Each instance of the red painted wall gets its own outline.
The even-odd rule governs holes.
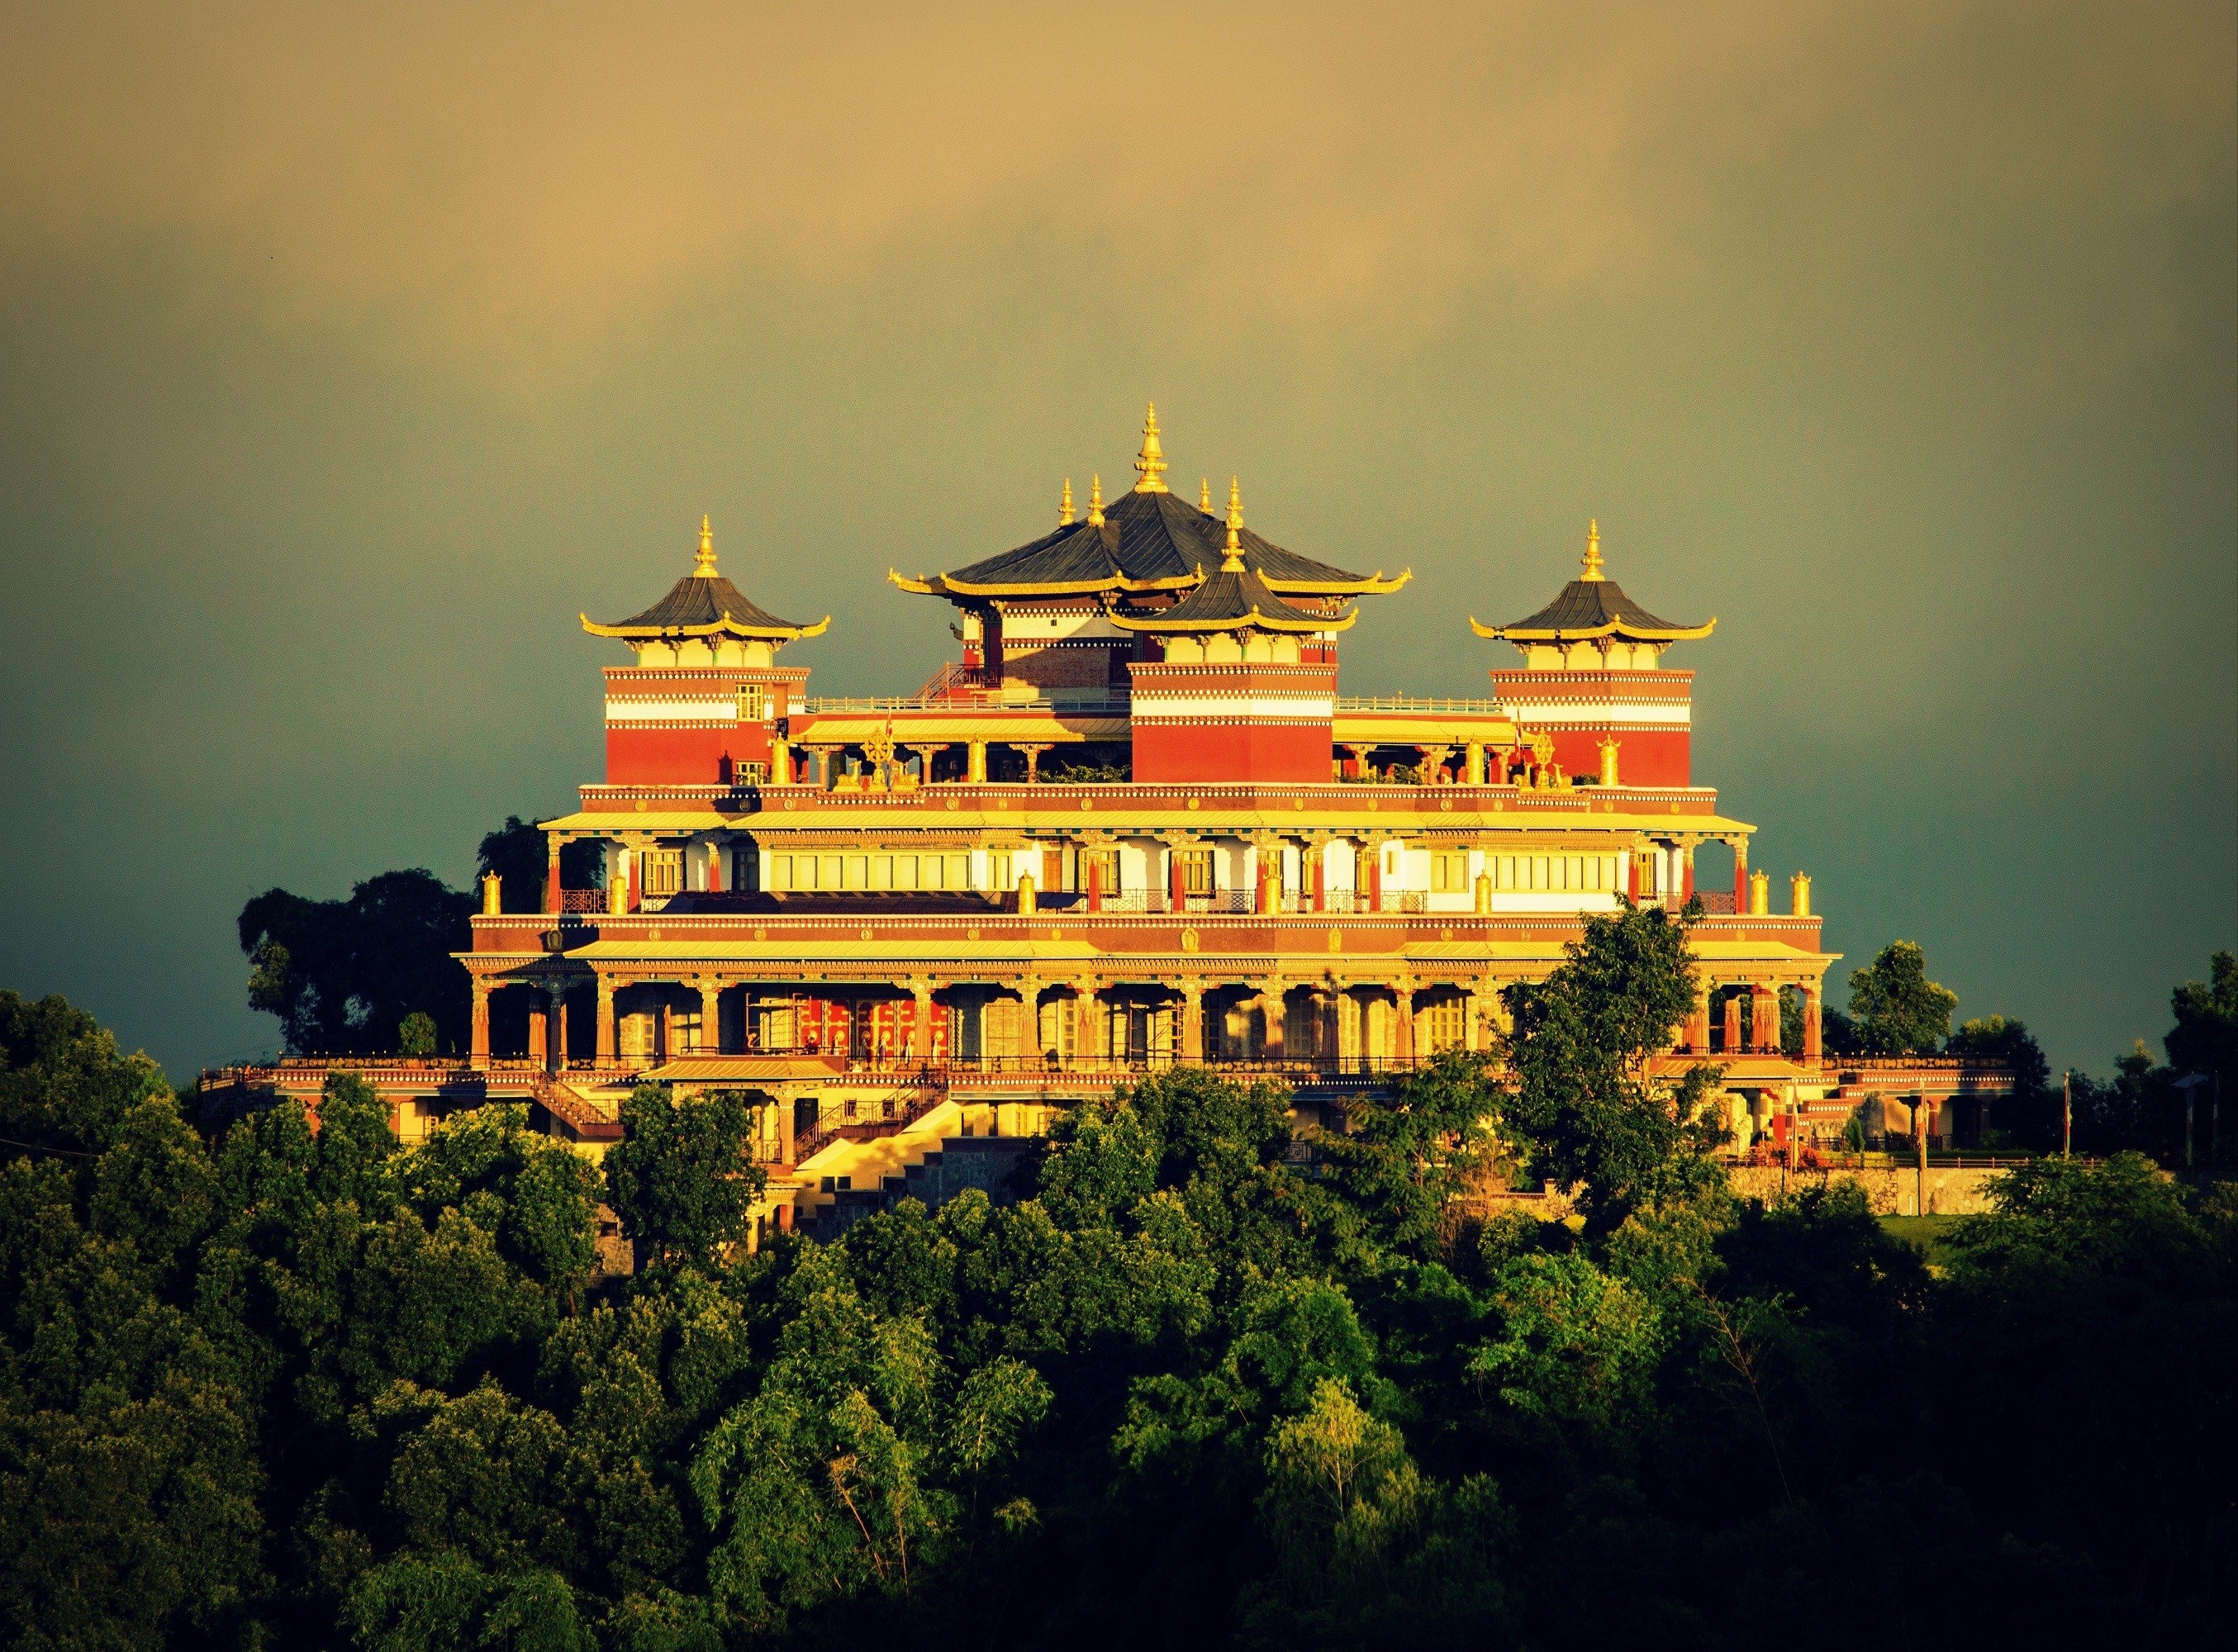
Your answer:
[[[1183,724],[1137,723],[1133,730],[1133,778],[1141,783],[1269,782],[1326,784],[1331,777],[1332,739],[1328,724],[1278,725],[1267,724]]]
[[[731,776],[725,766],[726,758],[735,763],[767,762],[769,755],[768,725],[757,724],[720,727],[651,728],[610,724],[606,730],[606,783],[617,785],[654,784],[715,785],[727,783]]]

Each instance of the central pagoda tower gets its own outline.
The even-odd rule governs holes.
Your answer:
[[[1122,630],[1163,641],[1162,659],[1131,664],[1133,775],[1136,782],[1325,783],[1329,780],[1337,669],[1329,649],[1306,650],[1311,639],[1347,629],[1357,619],[1356,607],[1340,615],[1310,612],[1285,600],[1245,558],[1240,485],[1231,479],[1223,558],[1217,570],[1174,605],[1138,618],[1115,611],[1110,623]]]

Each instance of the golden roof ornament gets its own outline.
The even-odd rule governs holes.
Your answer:
[[[1092,476],[1089,510],[1087,520],[1088,525],[1099,528],[1103,525],[1104,519],[1100,484],[1100,473]]]
[[[1228,510],[1225,553],[1221,571],[1225,573],[1239,573],[1244,571],[1240,539],[1240,531],[1243,525],[1238,479],[1232,476]]]
[[[1070,481],[1068,476],[1063,482],[1061,503],[1060,526],[1070,526],[1075,522],[1075,506]]]
[[[1589,519],[1589,532],[1587,545],[1582,562],[1581,579],[1587,581],[1599,582],[1604,580],[1603,560],[1599,547],[1597,519]]]
[[[1199,506],[1200,512],[1208,516],[1211,512],[1211,503],[1208,483],[1208,479],[1201,479]]]
[[[703,520],[695,561],[694,575],[713,578],[717,571],[710,516],[703,513]]]
[[[1142,432],[1142,446],[1134,466],[1142,476],[1134,491],[1146,494],[1169,492],[1162,479],[1162,474],[1169,467],[1162,453],[1154,400],[1149,404]]]

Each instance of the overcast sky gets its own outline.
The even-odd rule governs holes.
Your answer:
[[[1842,981],[1890,938],[1917,939],[1966,1014],[2022,1015],[2054,1057],[2095,1070],[2168,1025],[2168,989],[2238,939],[2238,50],[2230,5],[1590,6],[1172,8],[139,7],[17,9],[0,36],[0,987],[67,994],[175,1070],[272,1046],[274,1023],[247,1011],[235,915],[268,886],[328,895],[381,869],[421,864],[464,884],[479,835],[509,812],[557,813],[601,765],[599,666],[618,657],[575,622],[636,610],[687,568],[700,512],[712,513],[725,572],[772,611],[835,622],[786,654],[821,692],[905,692],[952,651],[944,606],[893,591],[884,572],[948,569],[1045,531],[1063,477],[1126,486],[1144,399],[1157,398],[1176,484],[1239,473],[1255,528],[1333,563],[1416,571],[1346,637],[1344,690],[1469,695],[1512,657],[1467,627],[1530,612],[1570,577],[1593,516],[1614,578],[1655,612],[1719,625],[1671,658],[1696,673],[1695,775],[1759,832],[1757,866],[1811,871]]]

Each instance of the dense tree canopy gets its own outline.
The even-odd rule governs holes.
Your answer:
[[[1927,978],[1923,949],[1915,942],[1898,940],[1884,948],[1871,964],[1851,973],[1850,1014],[1861,1054],[1885,1056],[1937,1053],[1950,1033],[1950,1021],[1958,1001],[1957,994]]]
[[[275,888],[249,900],[237,921],[240,945],[251,961],[249,1005],[276,1015],[290,1051],[327,1053],[394,1051],[405,1022],[416,1014],[431,1019],[435,1047],[460,1049],[467,1038],[469,1006],[466,978],[451,955],[470,946],[472,901],[423,869],[386,872],[356,885],[348,900],[312,900]]]
[[[2227,1645],[2238,1464],[2238,1202],[2227,1185],[2174,1180],[2140,1157],[2024,1169],[1929,1263],[1838,1186],[1765,1204],[1738,1199],[1641,1063],[1689,1000],[1672,926],[1653,912],[1612,918],[1518,1014],[1514,1074],[1441,1061],[1299,1160],[1282,1092],[1183,1069],[1066,1113],[1016,1199],[901,1200],[826,1245],[788,1238],[746,1254],[737,1196],[752,1185],[736,1103],[641,1091],[604,1174],[502,1106],[462,1113],[401,1148],[373,1092],[341,1073],[320,1100],[197,1127],[157,1072],[63,1003],[0,1002],[0,1638],[29,1648],[235,1647],[738,1649],[776,1646],[1733,1648]],[[1579,1224],[1509,1213],[1453,1221],[1444,1193],[1516,1166],[1577,1166],[1619,1188]],[[603,1194],[654,1254],[633,1276],[596,1276],[592,1235]]]

